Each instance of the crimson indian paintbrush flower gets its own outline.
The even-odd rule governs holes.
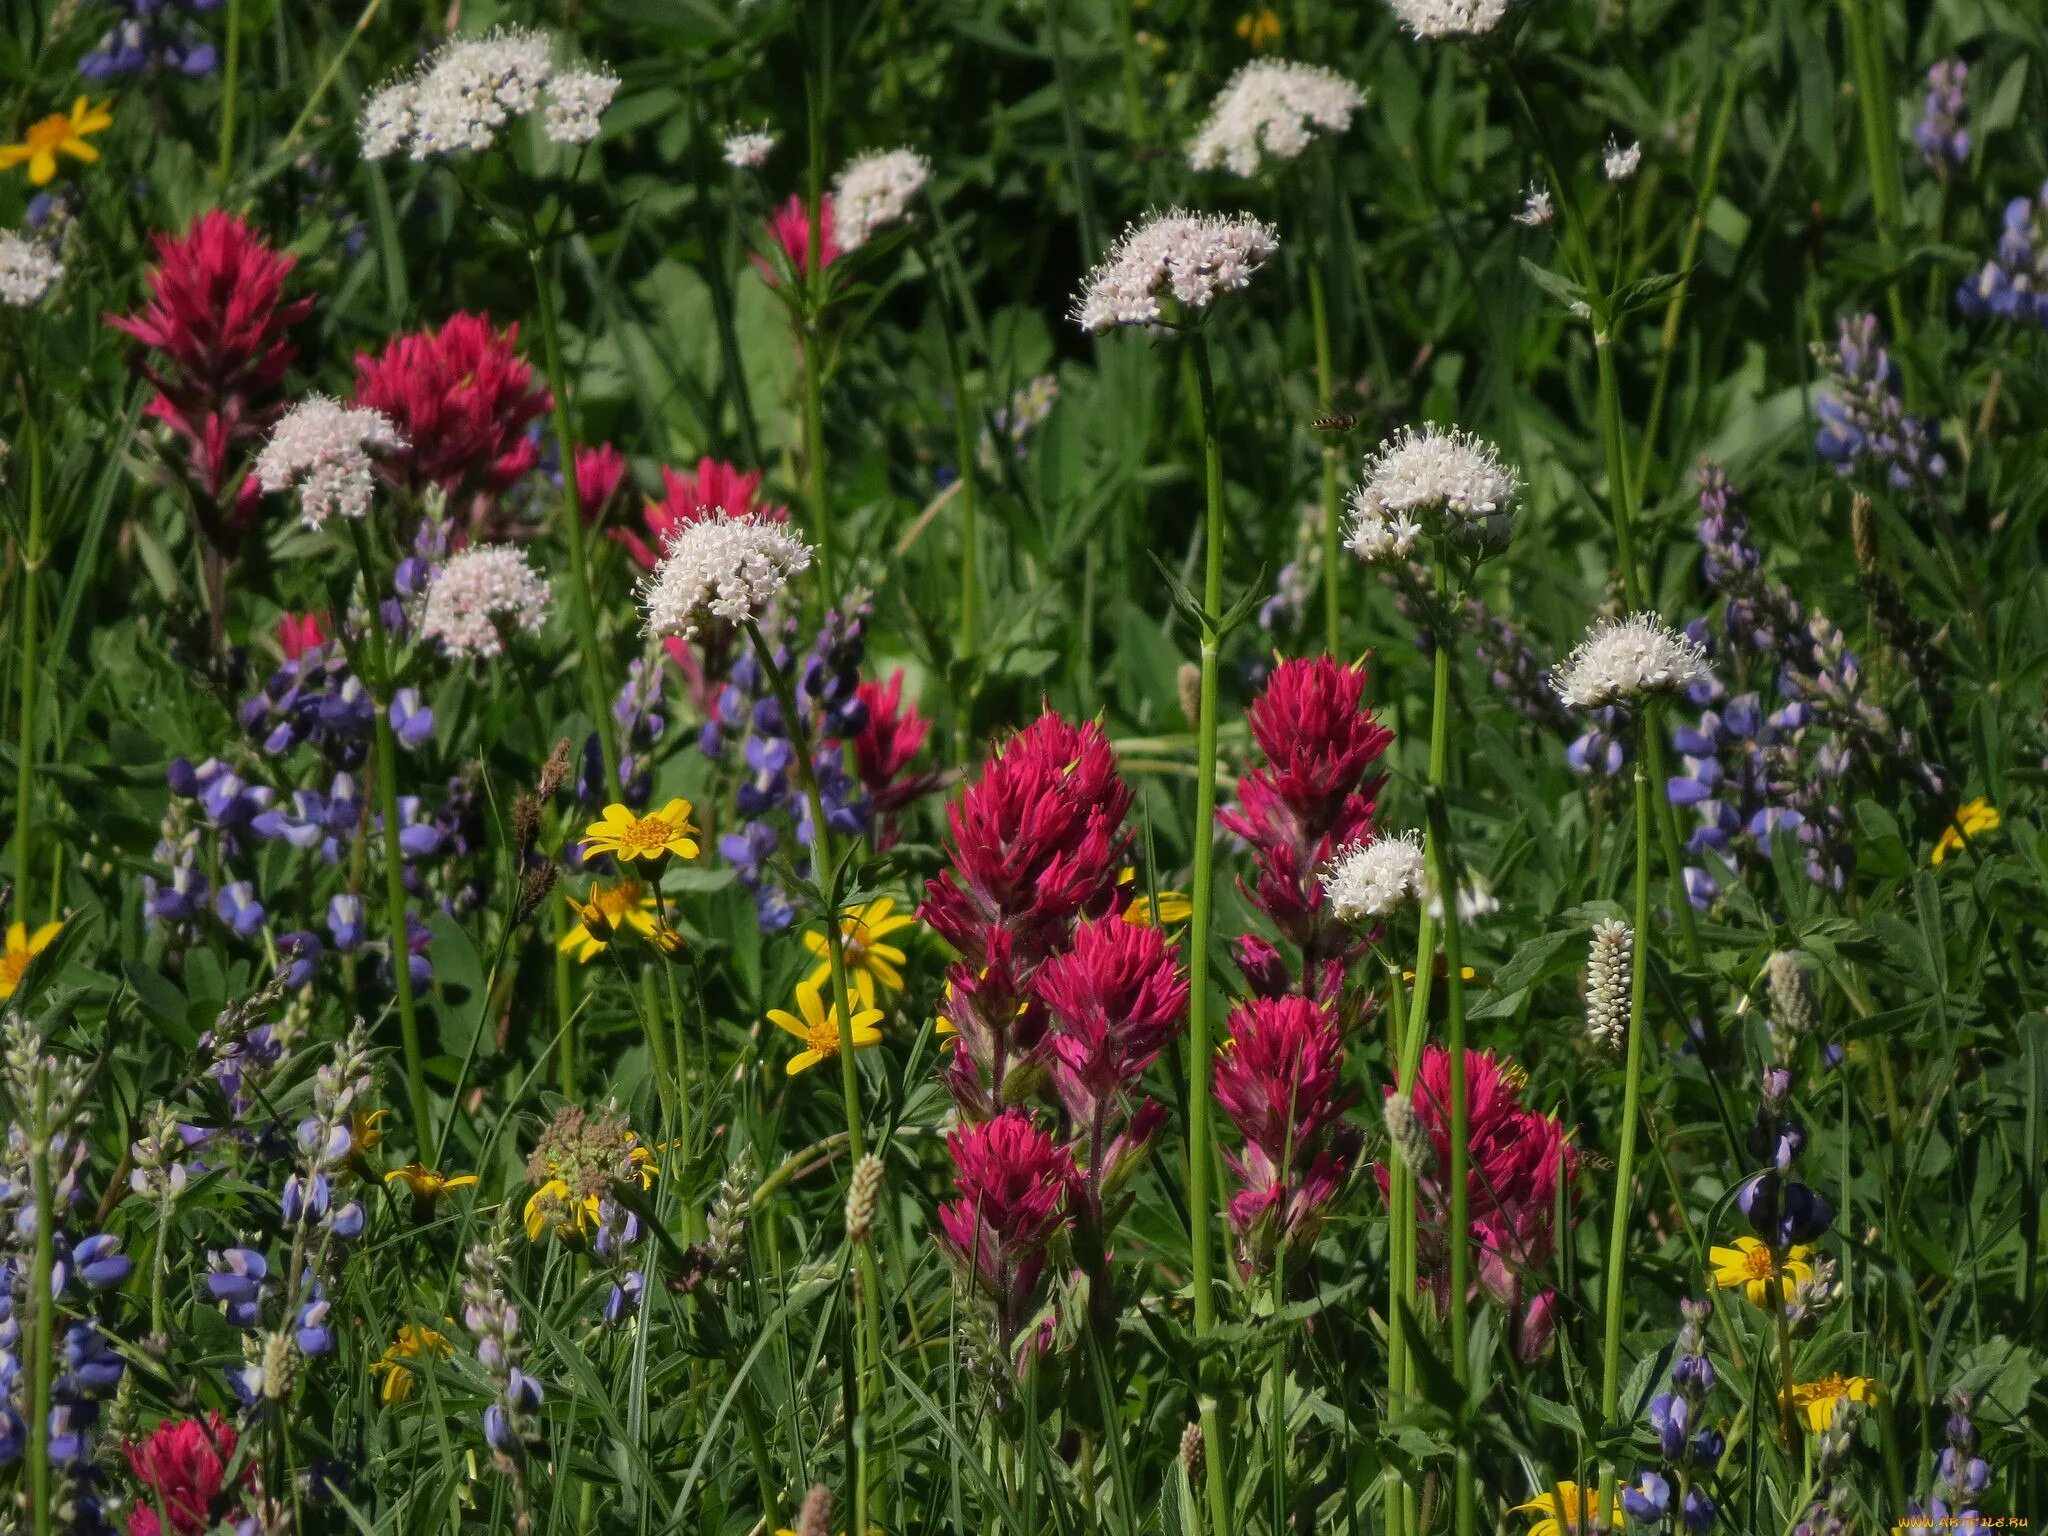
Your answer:
[[[1244,1138],[1243,1152],[1225,1154],[1243,1186],[1228,1204],[1246,1259],[1255,1268],[1264,1268],[1277,1250],[1301,1248],[1312,1242],[1326,1210],[1341,1189],[1361,1145],[1357,1131],[1341,1119],[1354,1096],[1342,1087],[1343,1045],[1334,1009],[1299,996],[1250,999],[1239,1004],[1230,1017],[1231,1036],[1217,1056],[1214,1098]]]
[[[138,368],[156,391],[146,413],[169,428],[185,446],[180,471],[195,495],[194,514],[210,545],[228,552],[253,516],[260,491],[251,477],[236,479],[282,407],[280,385],[296,354],[287,333],[313,309],[311,299],[287,300],[283,290],[296,258],[271,248],[244,219],[216,211],[201,215],[183,235],[154,235],[158,263],[148,276],[150,299],[139,312],[106,320],[152,351]]]
[[[1364,704],[1365,670],[1326,658],[1282,661],[1248,712],[1248,725],[1266,761],[1240,778],[1238,805],[1219,814],[1219,824],[1251,847],[1257,871],[1245,894],[1302,953],[1303,991],[1316,996],[1333,996],[1355,938],[1332,918],[1319,876],[1336,851],[1371,833],[1375,796],[1385,776],[1374,769],[1393,736]]]
[[[792,268],[800,275],[810,271],[810,222],[807,205],[800,196],[793,195],[771,216],[768,232]],[[819,233],[819,267],[829,267],[844,253],[836,237],[836,224],[833,198],[827,193],[821,200],[821,227]],[[753,262],[770,284],[779,283],[779,273],[764,259],[756,255]]]
[[[1034,986],[1055,1021],[1049,1035],[1055,1085],[1068,1112],[1084,1125],[1096,1104],[1127,1091],[1180,1031],[1190,988],[1178,971],[1173,950],[1160,930],[1111,917],[1080,923],[1071,949],[1046,962]]]
[[[596,523],[604,518],[627,478],[628,468],[626,459],[614,445],[608,443],[590,447],[580,447],[574,453],[574,473],[579,506],[585,522]]]
[[[163,1536],[165,1521],[177,1536],[195,1536],[212,1529],[228,1511],[222,1507],[227,1467],[232,1461],[239,1441],[234,1427],[216,1411],[203,1420],[195,1418],[163,1422],[146,1440],[125,1446],[130,1468],[143,1490],[134,1500],[128,1519],[129,1536]]]
[[[724,512],[732,518],[751,518],[785,524],[788,516],[787,507],[757,499],[762,472],[740,470],[736,465],[706,457],[700,459],[692,476],[668,467],[661,469],[664,491],[662,498],[646,503],[642,515],[647,537],[627,528],[610,529],[610,537],[625,547],[642,569],[653,570],[669,542],[681,529]]]
[[[956,1128],[947,1138],[960,1196],[937,1213],[946,1253],[970,1281],[986,1291],[995,1304],[1000,1338],[1007,1353],[1019,1330],[1036,1309],[1036,1287],[1044,1268],[1046,1244],[1068,1219],[1069,1196],[1077,1175],[1072,1155],[1022,1111],[1013,1108],[989,1120]]]
[[[885,684],[871,679],[861,680],[855,692],[865,709],[865,722],[853,742],[856,773],[874,810],[876,846],[886,850],[898,840],[893,814],[938,787],[938,772],[913,768],[928,736],[931,723],[912,702],[903,699],[904,670],[898,667]]]
[[[379,355],[357,354],[354,404],[375,409],[392,422],[408,446],[383,458],[380,466],[402,486],[416,493],[437,484],[451,496],[502,491],[537,465],[540,450],[525,428],[551,408],[551,395],[517,353],[518,325],[494,332],[487,315],[458,312],[436,330],[422,330],[392,338]]]
[[[1466,1073],[1470,1157],[1467,1178],[1469,1221],[1475,1258],[1474,1291],[1508,1310],[1515,1346],[1524,1359],[1534,1359],[1547,1349],[1554,1326],[1554,1298],[1530,1283],[1548,1266],[1556,1245],[1556,1202],[1560,1175],[1570,1184],[1578,1159],[1557,1119],[1524,1110],[1519,1097],[1521,1074],[1489,1053],[1467,1051]],[[1448,1304],[1448,1257],[1445,1236],[1451,1197],[1444,1177],[1450,1161],[1449,1055],[1434,1044],[1426,1047],[1411,1098],[1417,1122],[1432,1149],[1428,1167],[1416,1169],[1418,1249],[1440,1306]],[[1390,1184],[1384,1165],[1377,1171],[1383,1195]]]

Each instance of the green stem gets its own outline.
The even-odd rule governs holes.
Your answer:
[[[565,938],[576,921],[564,903],[558,902],[557,943],[554,955],[553,990],[558,1021],[557,1042],[557,1059],[559,1086],[564,1098],[573,1102],[577,1099],[577,1044],[571,957],[560,946],[559,940]]]
[[[54,1518],[48,1448],[54,1348],[55,1306],[51,1293],[54,1264],[54,1235],[59,1216],[54,1204],[50,1164],[50,1120],[47,1069],[39,1059],[36,1066],[33,1140],[30,1147],[32,1192],[36,1221],[28,1301],[31,1323],[30,1352],[29,1461],[33,1522],[36,1536],[51,1536]],[[33,1049],[41,1053],[40,1040]]]
[[[555,297],[543,251],[536,244],[528,250],[543,338],[544,360],[553,401],[553,422],[562,468],[564,521],[571,562],[571,615],[581,655],[586,707],[592,715],[607,778],[601,798],[607,801],[620,790],[618,747],[599,645],[583,513],[574,463],[577,440],[573,432],[568,381],[561,354]]]
[[[1898,154],[1893,98],[1889,85],[1882,12],[1872,14],[1864,0],[1841,0],[1846,38],[1850,52],[1872,201],[1881,246],[1895,249],[1901,230],[1904,202],[1904,190]],[[1903,344],[1907,336],[1906,319],[1897,280],[1887,281],[1887,294],[1896,342]]]
[[[225,47],[218,155],[218,179],[224,189],[233,174],[239,71],[241,0],[227,0],[223,24]]]
[[[17,662],[20,708],[16,795],[15,877],[12,912],[15,919],[35,928],[29,896],[32,876],[33,789],[40,658],[35,578],[42,564],[45,504],[43,445],[33,417],[25,418],[22,431],[28,464],[29,529],[21,547],[21,640]]]
[[[1206,492],[1204,619],[1201,637],[1193,887],[1191,893],[1189,1039],[1190,1073],[1188,1123],[1189,1213],[1194,1320],[1197,1337],[1205,1340],[1215,1328],[1211,1172],[1215,1158],[1210,1099],[1213,1052],[1210,1013],[1210,935],[1214,914],[1215,772],[1217,756],[1217,722],[1224,521],[1221,441],[1212,370],[1205,335],[1199,328],[1189,335],[1198,386]],[[1212,1397],[1202,1395],[1210,1532],[1224,1536],[1233,1530],[1221,1412]]]
[[[1412,1172],[1400,1156],[1389,1158],[1388,1229],[1388,1319],[1389,1345],[1385,1417],[1391,1418],[1405,1390],[1407,1340],[1402,1311],[1404,1277],[1409,1273],[1402,1249],[1404,1226],[1398,1213],[1413,1210]],[[1389,976],[1388,1012],[1390,1023],[1389,1060],[1397,1076],[1397,1092],[1408,1094],[1408,1087],[1399,1083],[1399,1062],[1405,1038],[1405,1014],[1400,965],[1390,958],[1386,963]],[[1382,1473],[1384,1523],[1388,1536],[1405,1536],[1404,1484],[1398,1466],[1389,1459]]]
[[[823,432],[822,342],[816,321],[806,321],[802,339],[804,399],[803,444],[807,484],[807,497],[812,513],[812,534],[817,550],[820,581],[828,607],[836,601],[833,550],[833,528],[827,503],[825,450]]]
[[[1607,1433],[1615,1432],[1619,1404],[1621,1344],[1626,1307],[1624,1293],[1644,1049],[1644,1011],[1650,955],[1649,898],[1649,854],[1651,831],[1651,783],[1644,751],[1645,738],[1654,733],[1657,724],[1646,707],[1638,716],[1638,736],[1634,779],[1636,855],[1634,948],[1626,1052],[1624,1103],[1603,1299],[1602,1422]],[[1614,1488],[1614,1468],[1609,1462],[1601,1468],[1601,1508],[1611,1507]]]
[[[1070,63],[1065,48],[1060,0],[1046,0],[1045,27],[1053,63],[1070,174],[1073,180],[1083,257],[1090,265],[1100,257],[1102,245],[1087,164],[1085,145]]]
[[[955,684],[955,760],[965,763],[972,730],[973,668],[977,647],[979,536],[977,511],[975,414],[972,409],[957,336],[945,307],[942,291],[940,323],[954,403],[955,446],[961,508],[960,599],[956,653],[957,673]],[[936,264],[928,260],[926,266],[936,274]]]
[[[1626,603],[1632,611],[1644,608],[1645,581],[1637,563],[1634,534],[1634,499],[1626,455],[1619,387],[1612,351],[1612,338],[1596,332],[1594,339],[1598,370],[1600,424],[1608,479],[1610,507],[1618,560]]]
[[[388,646],[378,594],[380,590],[362,521],[350,519],[348,523],[363,581],[369,682],[374,702],[374,763],[383,828],[386,883],[386,929],[400,1018],[407,1089],[416,1145],[423,1148],[432,1144],[431,1102],[426,1087],[422,1049],[411,976],[402,855],[398,845],[397,743],[388,718],[392,694]]]
[[[1341,623],[1338,450],[1332,442],[1321,447],[1321,483],[1323,584],[1325,603],[1326,652],[1334,658],[1339,652]],[[1314,336],[1319,414],[1329,415],[1334,408],[1334,374],[1328,312],[1318,250],[1311,248],[1308,257],[1308,284]]]

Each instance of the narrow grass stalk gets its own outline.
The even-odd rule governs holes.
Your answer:
[[[1211,1093],[1213,1057],[1210,1011],[1210,940],[1214,917],[1215,782],[1224,522],[1220,429],[1206,335],[1197,328],[1190,336],[1202,431],[1206,504],[1203,621],[1201,636],[1192,912],[1189,930],[1190,995],[1188,1032],[1190,1067],[1188,1143],[1191,1268],[1196,1335],[1205,1340],[1215,1328],[1212,1219],[1215,1197],[1210,1187],[1214,1156]],[[1232,1528],[1222,1416],[1215,1401],[1205,1394],[1201,1402],[1210,1529],[1217,1536],[1226,1536]]]
[[[242,0],[227,0],[223,25],[225,44],[217,168],[219,181],[224,189],[232,178],[234,168],[240,49],[239,41]]]
[[[431,1102],[426,1087],[422,1047],[411,975],[402,854],[398,846],[397,743],[388,717],[392,691],[388,637],[384,628],[377,576],[362,521],[347,519],[364,586],[363,607],[366,616],[369,683],[374,703],[374,753],[379,812],[383,820],[386,885],[386,928],[400,1020],[407,1091],[416,1145],[423,1148],[432,1144]]]
[[[1889,85],[1882,9],[1873,12],[1865,0],[1842,0],[1844,28],[1850,54],[1872,203],[1881,245],[1895,247],[1901,227],[1905,196],[1897,150],[1893,97]],[[1894,280],[1887,283],[1887,297],[1896,340],[1903,344],[1908,331],[1898,283]]]
[[[1645,741],[1656,729],[1655,712],[1646,705],[1639,707],[1634,777],[1636,856],[1634,892],[1634,947],[1626,1051],[1624,1101],[1602,1305],[1603,1331],[1601,1410],[1603,1428],[1610,1434],[1615,1431],[1619,1405],[1621,1344],[1626,1309],[1624,1292],[1631,1211],[1631,1194],[1640,1107],[1644,1046],[1644,1011],[1651,946],[1649,911],[1651,815],[1651,782],[1644,751]],[[1601,1469],[1601,1508],[1611,1507],[1616,1471],[1609,1461]]]
[[[1322,553],[1326,651],[1333,658],[1340,653],[1340,570],[1338,448],[1327,441],[1321,448]],[[1314,337],[1319,415],[1328,416],[1334,409],[1334,380],[1333,355],[1320,251],[1311,240],[1307,261],[1311,317]]]
[[[1061,0],[1047,0],[1044,19],[1048,46],[1053,64],[1070,175],[1073,182],[1084,260],[1092,264],[1100,257],[1103,247],[1088,169],[1085,144],[1070,62],[1065,47]]]
[[[959,342],[940,283],[940,322],[953,401],[953,416],[961,514],[959,583],[954,698],[955,761],[966,762],[972,730],[973,666],[976,657],[979,597],[979,540],[977,490],[977,433]],[[926,266],[936,279],[939,269],[927,251]]]
[[[1631,611],[1645,607],[1645,583],[1637,559],[1634,534],[1635,509],[1625,444],[1619,384],[1612,352],[1612,337],[1596,332],[1594,339],[1598,374],[1600,424],[1609,486],[1610,511],[1625,600]]]
[[[528,251],[542,333],[545,365],[552,399],[553,422],[562,468],[564,521],[571,566],[571,617],[577,636],[587,708],[591,711],[606,775],[604,798],[608,800],[620,790],[618,748],[599,644],[586,535],[574,461],[577,440],[574,435],[567,374],[562,362],[556,299],[543,251],[535,244]]]
[[[804,395],[802,442],[807,494],[820,582],[828,608],[836,602],[833,529],[827,504],[825,450],[823,430],[823,314],[828,282],[822,259],[823,155],[823,118],[826,107],[829,43],[822,43],[814,72],[807,81],[808,134],[806,266],[803,275],[804,303],[798,338]],[[823,20],[829,29],[829,11]]]
[[[28,529],[21,546],[20,619],[20,647],[16,658],[20,708],[16,785],[15,874],[12,912],[15,919],[35,927],[31,916],[32,840],[39,669],[39,616],[34,584],[42,563],[45,509],[44,456],[42,440],[32,417],[27,417],[21,435],[28,464]]]

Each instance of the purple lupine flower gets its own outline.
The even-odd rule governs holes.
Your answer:
[[[327,915],[327,923],[336,948],[345,952],[354,950],[363,942],[367,927],[367,913],[362,897],[341,892],[330,899]]]
[[[1641,1472],[1635,1484],[1621,1489],[1621,1503],[1630,1518],[1651,1527],[1667,1520],[1673,1510],[1674,1478],[1681,1487],[1692,1484],[1713,1471],[1726,1444],[1721,1434],[1710,1427],[1695,1433],[1716,1378],[1705,1351],[1705,1327],[1712,1315],[1712,1303],[1687,1298],[1681,1301],[1682,1321],[1671,1366],[1671,1390],[1653,1397],[1648,1407],[1649,1426],[1657,1437],[1661,1466]],[[1704,1532],[1714,1523],[1715,1507],[1703,1497],[1697,1504],[1688,1497],[1679,1508],[1689,1531]]]
[[[2035,196],[2013,199],[2005,209],[2000,237],[1993,255],[1976,274],[1964,280],[1955,291],[1954,304],[1964,317],[2012,320],[2048,329],[2048,183],[2044,183]]]
[[[1914,130],[1914,140],[1924,164],[1945,176],[1949,165],[1963,165],[1969,158],[1973,139],[1968,128],[1969,110],[1966,94],[1968,66],[1960,59],[1938,61],[1929,67],[1922,115]]]
[[[324,947],[318,936],[309,930],[294,930],[279,937],[277,941],[278,955],[288,990],[297,991],[312,983]]]
[[[264,905],[257,899],[252,882],[237,881],[223,886],[216,894],[214,902],[215,913],[238,938],[251,938],[263,928],[267,916]]]
[[[1933,426],[1905,413],[1901,373],[1881,340],[1876,315],[1847,316],[1839,324],[1837,344],[1832,351],[1815,343],[1815,358],[1830,378],[1815,402],[1821,425],[1815,440],[1816,452],[1844,477],[1866,470],[1882,473],[1894,490],[1925,489],[1945,475],[1947,467]]]
[[[190,78],[205,77],[217,66],[217,47],[200,33],[191,17],[217,9],[220,0],[126,0],[126,15],[109,28],[92,51],[79,60],[78,69],[89,81],[104,82],[141,73],[175,72]]]
[[[432,738],[434,730],[434,717],[431,708],[424,704],[417,688],[405,687],[396,691],[388,708],[389,723],[399,743],[408,748],[416,748]]]
[[[70,1268],[88,1288],[96,1290],[109,1289],[124,1282],[133,1269],[133,1263],[119,1252],[120,1242],[119,1237],[108,1234],[96,1234],[77,1244],[71,1251]]]

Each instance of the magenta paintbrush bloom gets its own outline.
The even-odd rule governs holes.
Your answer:
[[[609,443],[577,449],[573,458],[579,506],[586,522],[596,523],[604,518],[626,480],[628,467],[625,457]]]
[[[1175,953],[1160,930],[1111,917],[1082,922],[1075,932],[1072,949],[1050,960],[1038,975],[1034,990],[1054,1018],[1048,1037],[1056,1086],[1069,1113],[1085,1125],[1095,1103],[1128,1091],[1182,1028],[1190,988],[1177,969]]]
[[[393,423],[408,446],[380,461],[399,483],[416,492],[437,483],[451,496],[501,491],[537,466],[540,449],[525,429],[552,407],[551,394],[517,353],[518,324],[494,333],[486,315],[459,312],[438,328],[394,337],[379,355],[357,354],[355,404],[377,410]]]
[[[1068,1199],[1077,1175],[1072,1155],[1020,1110],[1010,1109],[986,1122],[958,1127],[947,1138],[960,1196],[938,1212],[942,1241],[950,1257],[996,1304],[1000,1335],[1007,1347],[1035,1307],[1034,1299],[1048,1241],[1068,1219]]]

